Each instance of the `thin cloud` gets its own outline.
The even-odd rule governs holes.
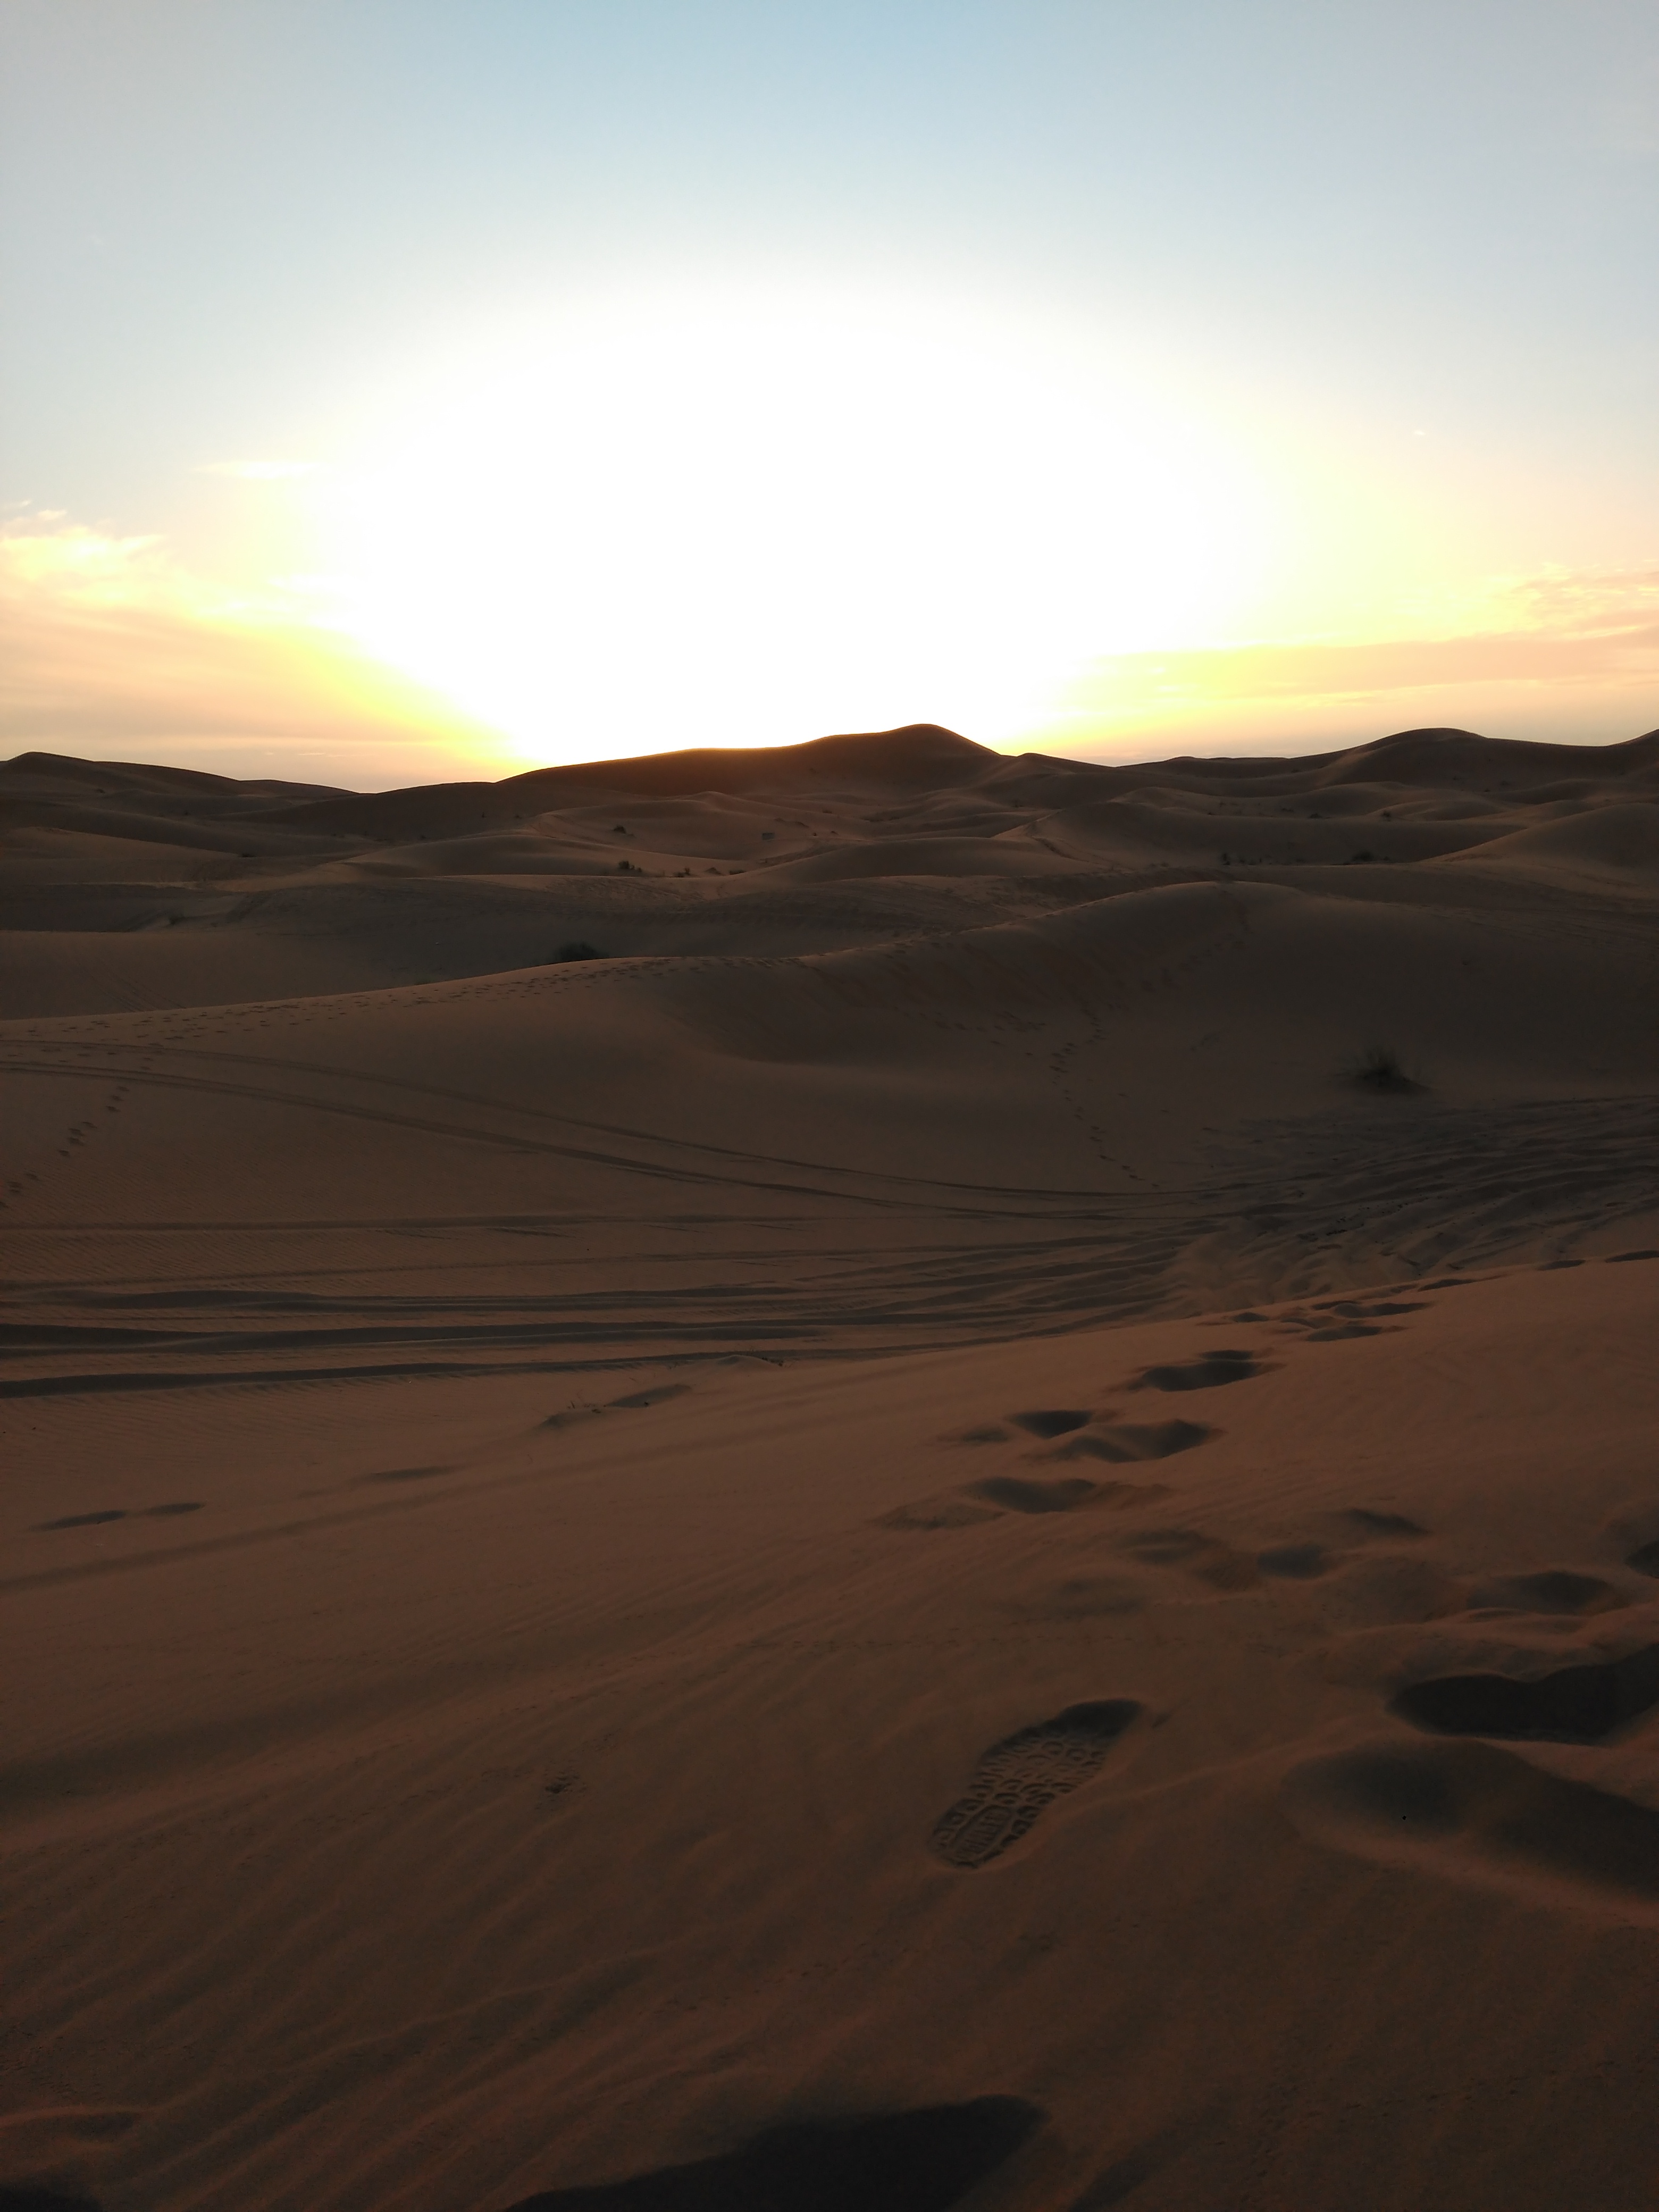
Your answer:
[[[1451,632],[1377,639],[1279,641],[1114,656],[1091,663],[1066,688],[1030,742],[1078,751],[1176,738],[1282,744],[1297,750],[1414,724],[1456,724],[1506,733],[1596,739],[1636,734],[1659,719],[1659,566],[1619,569],[1552,570],[1535,576],[1496,580],[1470,595],[1462,611],[1469,626]]]
[[[100,757],[157,757],[231,773],[269,774],[272,750],[293,750],[296,771],[310,780],[377,785],[507,770],[506,747],[446,702],[358,652],[350,642],[310,617],[302,592],[274,591],[258,598],[209,587],[176,565],[158,538],[114,536],[40,518],[0,535],[0,617],[9,643],[0,681],[0,751],[45,750]]]

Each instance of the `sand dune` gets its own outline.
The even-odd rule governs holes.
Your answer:
[[[1,1575],[15,1656],[0,1811],[14,1897],[0,2202],[131,2212],[1533,2212],[1650,2208],[1659,2160],[1651,1993],[1659,1958],[1659,734],[1598,750],[1415,731],[1324,759],[1091,766],[1000,757],[930,726],[759,753],[699,751],[371,796],[30,755],[0,769],[9,1317],[3,1372],[12,1537]]]

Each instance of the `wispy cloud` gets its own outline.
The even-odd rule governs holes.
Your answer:
[[[1117,750],[1165,742],[1194,743],[1216,750],[1239,741],[1266,749],[1345,743],[1410,725],[1457,724],[1497,733],[1598,741],[1635,734],[1659,721],[1659,564],[1632,568],[1553,569],[1534,576],[1495,579],[1472,591],[1455,610],[1462,623],[1395,637],[1264,641],[1228,647],[1116,656],[1092,663],[1069,684],[1030,743],[1073,751]]]
[[[441,700],[369,659],[315,619],[302,585],[252,594],[210,586],[179,567],[159,538],[114,535],[37,514],[0,533],[0,613],[9,643],[0,681],[0,750],[51,750],[106,758],[149,757],[232,774],[284,775],[308,781],[376,785],[505,770],[506,748]]]

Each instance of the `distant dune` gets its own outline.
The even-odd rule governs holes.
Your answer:
[[[30,753],[0,768],[0,1019],[12,1309],[4,1342],[12,1649],[0,1814],[14,1911],[0,2208],[150,2212],[1650,2212],[1659,2155],[1651,2007],[1659,1947],[1659,732],[1599,749],[1414,730],[1327,757],[1106,766],[999,755],[928,724],[766,751],[701,750],[374,795]]]

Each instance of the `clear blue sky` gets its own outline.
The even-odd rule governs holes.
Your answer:
[[[17,744],[204,759],[337,753],[344,781],[391,780],[404,731],[514,760],[810,735],[840,716],[887,722],[931,712],[989,741],[1112,750],[1336,741],[1425,720],[1589,738],[1659,720],[1659,15],[1647,0],[1294,5],[1236,0],[719,5],[689,0],[10,0],[1,19],[5,498],[28,672],[6,713]],[[1264,677],[1261,645],[1317,647],[1317,660]],[[285,724],[271,686],[289,643],[296,685]],[[1504,677],[1491,641],[1511,635],[1521,677]]]

